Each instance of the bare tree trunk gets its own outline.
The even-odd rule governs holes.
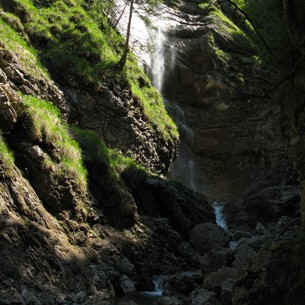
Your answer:
[[[124,52],[118,64],[119,69],[122,70],[124,67],[126,62],[129,49],[129,41],[131,29],[131,23],[132,19],[133,9],[134,0],[131,0],[130,3],[129,19],[128,21],[127,34],[125,43]]]
[[[126,1],[126,3],[121,13],[113,26],[114,27],[116,27],[121,19],[125,11],[128,4],[128,1]]]

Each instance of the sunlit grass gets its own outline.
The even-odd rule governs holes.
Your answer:
[[[26,40],[10,26],[7,22],[9,19],[12,22],[20,22],[18,18],[11,14],[7,13],[2,13],[0,16],[0,38],[6,49],[10,50],[17,57],[19,62],[28,73],[32,75],[38,79],[43,78],[49,78],[47,71],[43,66],[38,56],[38,52],[26,42]]]
[[[134,167],[143,169],[143,167],[136,163],[136,161],[131,158],[125,156],[116,149],[112,149],[108,147],[97,133],[91,130],[77,128],[76,126],[72,129],[75,138],[80,145],[83,151],[83,157],[85,161],[93,163],[102,162],[106,164],[111,173],[115,176],[119,176],[126,168],[130,167]]]
[[[48,167],[54,165],[59,175],[69,171],[79,182],[85,186],[87,182],[87,171],[83,164],[81,150],[78,144],[70,134],[68,127],[62,122],[58,108],[57,108],[49,102],[35,98],[31,96],[23,96],[23,103],[27,106],[26,111],[30,118],[31,122],[31,128],[30,132],[32,139],[42,143],[42,142],[53,145],[53,150],[57,160],[49,159],[45,161],[50,163],[45,165]]]
[[[0,21],[0,37],[7,47],[14,52],[27,70],[38,79],[42,73],[47,75],[44,65],[53,73],[64,79],[63,75],[67,75],[83,86],[93,86],[99,82],[106,85],[113,82],[124,83],[128,82],[133,95],[141,104],[146,117],[161,133],[166,140],[178,139],[178,130],[174,122],[168,115],[161,97],[138,64],[134,56],[130,53],[124,71],[117,70],[117,65],[123,52],[124,40],[112,27],[107,18],[103,13],[105,8],[102,3],[98,11],[95,6],[90,7],[85,0],[74,0],[64,1],[56,0],[46,6],[35,6],[32,0],[17,0],[21,11],[25,11],[29,18],[23,22],[16,16],[3,11],[12,20],[21,25],[23,36],[28,35],[34,48],[28,45],[24,37],[3,20]],[[142,87],[139,83],[140,78],[145,79],[146,86]]]
[[[14,163],[14,156],[12,151],[10,151],[2,135],[0,133],[0,158],[6,166],[12,166]]]

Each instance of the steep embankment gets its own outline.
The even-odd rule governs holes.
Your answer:
[[[169,1],[179,26],[168,31],[166,47],[174,46],[175,58],[165,58],[163,91],[173,104],[168,108],[178,121],[183,142],[174,175],[201,192],[204,185],[210,197],[228,198],[236,196],[245,185],[248,187],[239,200],[226,204],[229,232],[216,226],[212,209],[201,194],[195,193],[177,182],[170,182],[148,172],[165,174],[173,161],[179,137],[176,126],[167,114],[159,94],[137,64],[131,53],[122,72],[117,67],[124,44],[103,13],[103,1],[65,0],[0,0],[0,296],[3,304],[106,304],[119,302],[113,298],[153,289],[152,276],[162,274],[168,280],[164,290],[169,295],[156,300],[162,304],[304,304],[304,240],[297,233],[299,229],[297,173],[289,169],[287,158],[296,163],[303,185],[303,68],[302,38],[303,20],[295,7],[289,7],[293,41],[301,41],[296,49],[283,48],[301,60],[294,62],[295,70],[289,71],[289,65],[279,61],[276,71],[267,63],[265,55],[258,51],[261,46],[250,25],[232,7],[212,1]],[[196,170],[193,177],[187,171]],[[282,137],[283,130],[288,140]]]
[[[104,15],[87,1],[17,1],[0,1],[0,170],[0,235],[1,253],[0,294],[2,304],[57,304],[109,302],[111,298],[136,289],[144,289],[152,285],[151,278],[154,273],[171,272],[199,264],[196,259],[177,252],[187,233],[195,224],[213,218],[212,210],[202,196],[197,195],[178,184],[172,185],[156,176],[151,178],[147,172],[165,173],[175,156],[178,134],[176,126],[167,114],[160,96],[131,54],[122,72],[116,68],[123,49],[123,41],[111,27]],[[134,184],[146,190],[138,195],[132,188]],[[145,208],[146,201],[155,202],[148,212]],[[151,213],[158,218],[147,217]],[[121,175],[124,171],[125,183]],[[168,259],[159,261],[164,256]]]
[[[19,80],[12,73],[7,76],[13,84],[19,81],[18,89],[26,94],[38,95],[47,100],[53,101],[51,94],[47,95],[38,91],[45,87],[51,87],[46,79],[51,78],[59,83],[61,90],[62,110],[68,117],[69,123],[76,125],[81,128],[95,130],[110,147],[118,149],[137,160],[145,166],[159,172],[165,172],[174,157],[178,134],[175,126],[166,113],[161,98],[148,79],[138,66],[134,58],[130,56],[124,71],[117,71],[115,66],[118,62],[123,48],[123,41],[117,33],[113,30],[104,16],[96,7],[92,7],[84,1],[54,1],[50,2],[38,1],[2,1],[2,40],[5,49],[10,50],[17,60],[19,71]],[[32,83],[42,79],[45,84],[35,86],[22,84],[22,77]],[[42,70],[43,66],[48,72],[48,77]],[[7,61],[7,65],[14,64]],[[31,67],[37,71],[30,71]],[[32,58],[31,63],[28,57]]]
[[[147,15],[139,8],[140,16],[144,15],[147,29],[153,32],[151,62],[161,53],[164,64],[161,89],[168,101],[167,106],[179,127],[182,142],[172,175],[190,187],[217,199],[230,200],[226,205],[225,212],[234,248],[230,249],[222,241],[223,234],[208,224],[195,227],[191,234],[192,243],[200,257],[203,283],[196,288],[181,284],[177,290],[187,296],[184,303],[201,304],[240,304],[291,303],[302,304],[301,290],[304,285],[302,255],[304,247],[302,239],[298,238],[300,200],[298,183],[303,181],[303,97],[303,67],[304,41],[301,34],[304,27],[300,12],[304,13],[304,3],[296,1],[289,2],[269,1],[262,2],[252,1],[198,1],[167,1],[172,6]],[[137,32],[135,46],[144,38]],[[237,3],[246,14],[239,10],[233,3]],[[248,16],[255,22],[249,23]],[[278,269],[283,265],[283,272]]]
[[[251,181],[266,171],[281,166],[285,159],[286,143],[281,134],[280,113],[280,105],[272,102],[271,92],[276,74],[271,67],[266,68],[261,60],[259,48],[253,29],[233,7],[224,2],[220,4],[207,1],[200,3],[183,2],[178,7],[180,13],[186,21],[168,33],[169,45],[176,48],[174,68],[165,70],[169,73],[165,77],[164,92],[168,99],[173,102],[173,117],[179,117],[179,107],[183,112],[183,124],[181,128],[181,139],[183,144],[178,161],[174,169],[174,174],[179,180],[184,181],[184,166],[189,158],[193,158],[194,178],[194,184],[197,190],[204,192],[212,198],[223,200],[237,199],[241,193]],[[168,58],[167,65],[171,64]]]

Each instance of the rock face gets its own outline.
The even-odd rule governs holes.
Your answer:
[[[215,224],[211,223],[203,223],[205,224],[200,224],[194,227],[190,233],[190,240],[194,247],[199,253],[203,255],[207,251],[211,249],[219,248],[223,247],[227,245],[230,239],[227,233],[221,228]]]
[[[296,163],[302,187],[304,183],[303,132],[304,88],[303,67],[296,65],[292,82],[281,84],[278,94],[285,98],[286,105],[273,104],[267,94],[270,87],[266,80],[273,75],[262,70],[253,43],[225,14],[232,17],[234,11],[227,6],[220,10],[220,4],[209,2],[183,1],[167,11],[180,15],[175,17],[176,28],[168,28],[168,43],[164,45],[165,63],[163,92],[176,103],[167,105],[179,124],[183,141],[178,162],[173,168],[172,174],[185,183],[173,182],[147,172],[133,161],[107,148],[106,144],[123,152],[151,171],[166,174],[175,156],[177,140],[173,125],[161,123],[168,117],[159,108],[153,121],[141,96],[148,91],[148,103],[151,107],[161,101],[145,76],[137,67],[131,54],[125,70],[118,73],[115,62],[120,56],[120,40],[103,17],[90,8],[92,1],[0,0],[0,304],[145,304],[145,295],[137,293],[153,289],[153,276],[160,275],[168,281],[163,286],[166,295],[154,300],[155,304],[229,305],[304,304],[304,241],[299,236],[299,199],[297,173],[290,170],[292,160]],[[228,198],[234,197],[246,183],[248,188],[236,201],[226,203],[225,212],[230,232],[224,231],[215,224],[213,211],[205,196],[186,187],[202,191],[206,188],[207,195]],[[290,161],[286,160],[286,144],[281,137],[280,128],[287,133]],[[100,47],[107,40],[111,47],[107,48],[102,53]],[[303,15],[295,19],[300,27],[303,23]],[[283,122],[283,112],[288,115],[287,126]],[[64,14],[66,18],[59,18],[55,11]],[[92,35],[92,22],[96,24]]]
[[[58,62],[53,57],[49,57],[44,63],[49,70],[52,78],[39,67],[39,60],[29,52],[22,56],[17,52],[12,52],[5,44],[0,43],[0,74],[2,79],[11,86],[13,90],[20,91],[24,94],[35,96],[53,103],[60,108],[62,115],[72,124],[84,129],[95,130],[104,141],[111,147],[121,151],[127,156],[131,157],[150,170],[165,174],[176,155],[177,137],[164,136],[157,124],[150,121],[139,98],[132,91],[131,86],[126,79],[114,81],[102,79],[98,82],[81,79],[75,70],[71,69],[67,78],[57,66]],[[29,25],[32,21],[26,9],[21,2],[14,1],[8,6],[4,0],[1,16],[9,26],[15,27],[21,17],[26,15],[21,27],[17,29],[25,39],[30,40],[34,47],[46,53],[50,50],[36,38],[38,34],[31,30]],[[141,86],[151,86],[148,82],[139,76]],[[9,13],[15,14],[15,18],[9,17]],[[152,100],[158,96],[155,91],[155,97],[151,96]],[[71,53],[68,57],[77,56]],[[89,60],[88,65],[92,65],[92,61]],[[47,40],[52,38],[40,37]],[[153,103],[159,103],[155,99]]]
[[[138,170],[129,169],[122,174],[126,183],[131,189],[136,199],[140,214],[158,217],[162,216],[170,219],[174,227],[180,232],[187,235],[190,230],[197,224],[214,220],[214,215],[212,209],[202,194],[192,192],[180,183],[172,182],[169,183],[165,180],[155,177],[148,177]]]
[[[260,177],[253,182],[249,186],[242,195],[240,199],[225,205],[225,214],[232,228],[240,228],[244,230],[251,230],[255,228],[258,222],[260,222],[264,224],[275,221],[282,216],[289,216],[294,217],[299,214],[299,209],[300,199],[298,182],[296,180],[296,171],[292,170],[291,171],[288,166],[285,168],[280,168]]]
[[[220,200],[236,199],[251,180],[267,169],[275,168],[282,161],[286,145],[281,136],[280,123],[281,119],[280,106],[272,104],[269,94],[272,75],[264,71],[257,60],[255,47],[253,41],[225,15],[235,16],[234,10],[224,4],[224,12],[222,12],[220,5],[207,1],[200,9],[199,2],[181,1],[175,7],[165,10],[163,16],[170,15],[161,25],[152,22],[161,31],[166,32],[166,41],[159,52],[163,52],[165,66],[163,80],[162,90],[168,101],[168,109],[176,121],[180,130],[182,143],[179,150],[179,155],[171,170],[171,175],[187,186],[204,193],[212,198],[216,197]]]

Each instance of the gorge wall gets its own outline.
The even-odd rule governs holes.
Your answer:
[[[171,169],[170,176],[195,190],[203,193],[211,199],[228,200],[237,199],[250,182],[272,170],[287,165],[287,141],[281,133],[281,117],[280,104],[272,102],[272,79],[276,78],[274,71],[264,69],[252,37],[245,34],[231,19],[237,14],[235,8],[230,5],[194,2],[179,1],[170,7],[159,5],[155,10],[143,7],[142,3],[136,4],[135,13],[133,17],[134,27],[131,32],[131,44],[136,54],[151,77],[155,85],[163,94],[167,101],[166,106],[179,128],[181,140],[178,156]],[[118,24],[123,35],[126,26],[128,10]],[[117,19],[122,11],[122,4],[118,0]],[[154,61],[161,62],[162,70],[154,65]],[[155,78],[153,71],[157,71],[159,78]],[[240,23],[246,22],[239,16]],[[145,23],[146,18],[150,21]]]
[[[87,304],[118,305],[151,303],[161,305],[207,304],[220,305],[304,304],[304,243],[299,218],[300,200],[298,183],[304,184],[303,155],[304,107],[303,54],[303,16],[296,14],[297,0],[287,7],[290,33],[298,44],[296,49],[284,48],[277,66],[269,64],[260,52],[261,46],[251,28],[234,7],[223,1],[166,1],[155,8],[145,1],[136,1],[131,34],[131,51],[123,70],[119,69],[118,63],[124,50],[124,40],[116,30],[124,31],[127,18],[121,13],[125,3],[116,0],[117,9],[106,1],[72,0],[0,0],[0,304]],[[224,215],[227,225],[221,228],[216,225],[211,200],[225,201]],[[166,280],[163,296],[157,299],[146,299],[144,291],[153,292],[156,275]]]

